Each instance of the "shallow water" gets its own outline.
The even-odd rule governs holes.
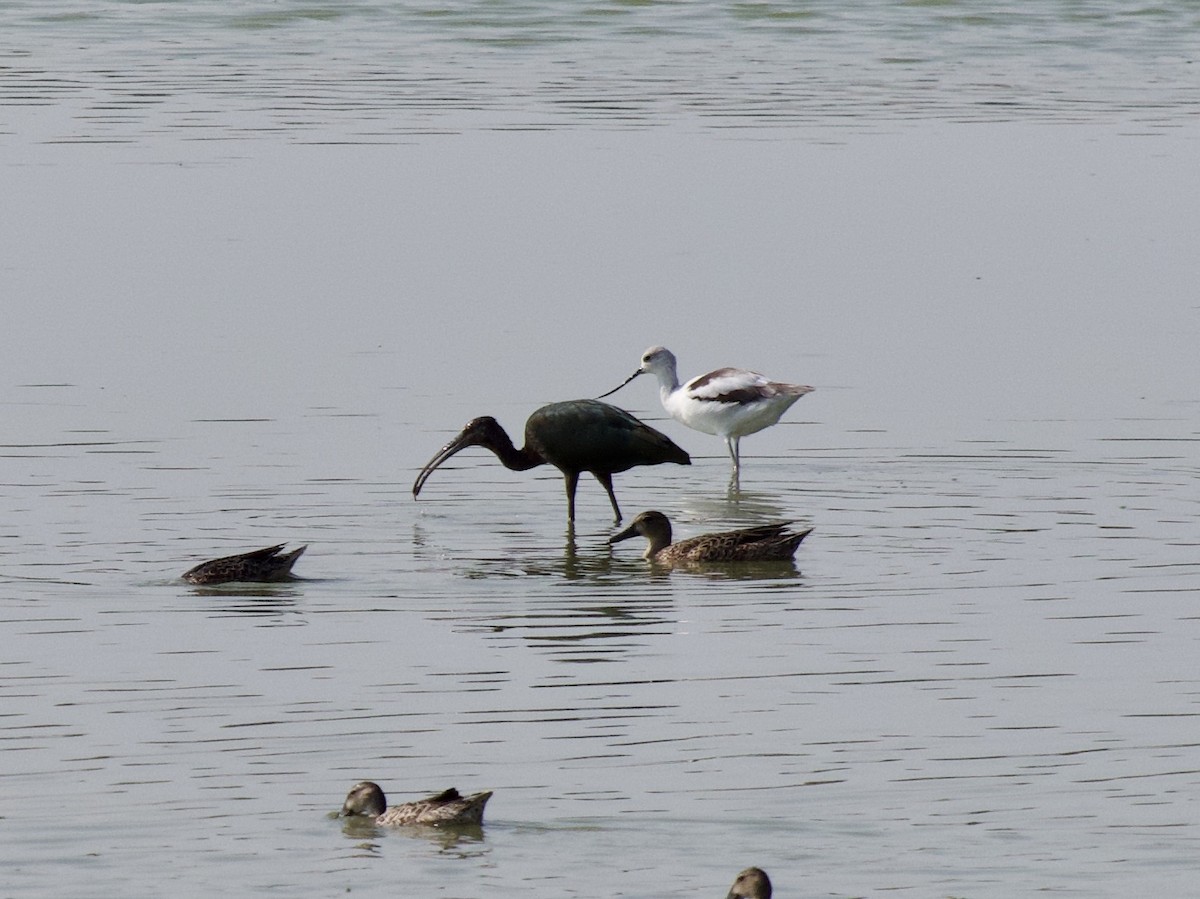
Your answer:
[[[1076,3],[982,17],[961,3],[873,5],[854,15],[831,4],[597,4],[569,14],[558,4],[7,4],[8,66],[0,70],[5,322],[0,542],[2,895],[163,893],[719,896],[746,864],[765,866],[781,896],[1111,896],[1190,891],[1198,845],[1197,519],[1200,466],[1195,364],[1200,203],[1190,6]],[[638,469],[615,478],[624,513],[661,508],[682,536],[783,517],[816,527],[792,565],[652,572],[632,542],[609,549],[609,503],[585,475],[571,533],[557,472],[510,473],[479,449],[459,455],[411,498],[418,468],[471,416],[492,413],[514,434],[538,404],[609,390],[659,341],[676,351],[684,374],[737,363],[816,386],[777,427],[745,439],[742,489],[731,491],[721,442],[664,420],[652,385],[640,378],[613,397],[690,450],[694,465]],[[448,787],[497,791],[478,832],[387,832],[330,818],[354,781],[374,778],[397,800]],[[203,589],[177,579],[198,560],[284,541],[310,544],[291,584]]]

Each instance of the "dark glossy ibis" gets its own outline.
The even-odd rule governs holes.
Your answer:
[[[581,399],[547,405],[532,412],[525,425],[525,445],[518,450],[497,421],[489,416],[474,419],[426,464],[413,484],[413,496],[417,496],[431,473],[451,456],[468,447],[479,446],[492,451],[508,469],[521,472],[547,463],[559,469],[564,475],[568,506],[568,521],[574,522],[574,499],[580,472],[591,472],[606,490],[618,524],[621,520],[621,513],[613,490],[612,475],[640,465],[653,465],[667,462],[690,464],[690,456],[668,438],[622,409],[597,400]]]

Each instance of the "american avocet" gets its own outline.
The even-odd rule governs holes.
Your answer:
[[[672,527],[666,516],[657,511],[647,511],[638,515],[626,529],[610,538],[608,542],[612,544],[640,534],[649,541],[643,558],[664,564],[710,562],[755,561],[778,561],[791,559],[803,539],[811,532],[812,528],[799,532],[787,531],[790,522],[772,523],[744,529],[703,535],[672,543]]]
[[[776,424],[785,411],[801,397],[812,391],[813,387],[772,381],[757,372],[734,368],[722,368],[694,378],[681,386],[678,379],[676,357],[664,347],[654,346],[644,352],[639,369],[618,387],[601,396],[609,396],[641,374],[652,373],[658,377],[662,406],[673,418],[688,427],[724,438],[732,460],[735,479],[740,471],[739,438]]]
[[[772,893],[772,886],[769,878],[763,869],[752,867],[740,872],[725,899],[771,899]]]
[[[296,560],[305,550],[305,545],[287,553],[281,553],[284,543],[243,554],[225,557],[205,562],[185,572],[181,578],[195,584],[212,585],[233,582],[272,582],[292,579],[291,569]]]
[[[350,791],[338,816],[373,816],[377,825],[394,826],[417,824],[444,825],[481,825],[485,806],[493,792],[482,792],[466,797],[461,796],[454,787],[434,796],[389,807],[383,790],[374,782],[359,782]]]
[[[617,523],[621,522],[621,513],[613,490],[612,475],[635,466],[665,463],[691,464],[689,456],[669,439],[622,409],[596,400],[582,399],[551,404],[536,410],[525,424],[525,445],[517,450],[511,439],[494,418],[485,416],[473,420],[426,464],[413,484],[413,496],[417,496],[431,473],[453,455],[470,446],[480,446],[493,452],[508,469],[524,471],[548,462],[564,474],[568,506],[568,522],[574,522],[574,498],[580,472],[591,472],[607,491]]]

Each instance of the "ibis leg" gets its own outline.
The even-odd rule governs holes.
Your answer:
[[[574,522],[575,514],[575,496],[579,475],[577,472],[564,472],[565,485],[567,500],[568,516],[568,522]]]
[[[614,492],[611,474],[603,473],[595,473],[595,476],[607,492],[611,504],[614,512],[615,518],[614,524],[619,524],[622,518],[618,503]]]

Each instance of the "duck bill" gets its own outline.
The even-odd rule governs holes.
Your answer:
[[[444,446],[423,468],[417,477],[413,485],[412,491],[414,498],[418,495],[429,476],[442,464],[451,457],[471,444],[467,441],[465,434],[460,434]]]
[[[596,399],[603,399],[617,392],[633,380],[638,376],[644,372],[640,369],[639,369],[630,376],[617,387],[601,395]]]
[[[632,524],[613,536],[606,542],[610,545],[620,542],[638,535],[638,531],[635,525]]]

